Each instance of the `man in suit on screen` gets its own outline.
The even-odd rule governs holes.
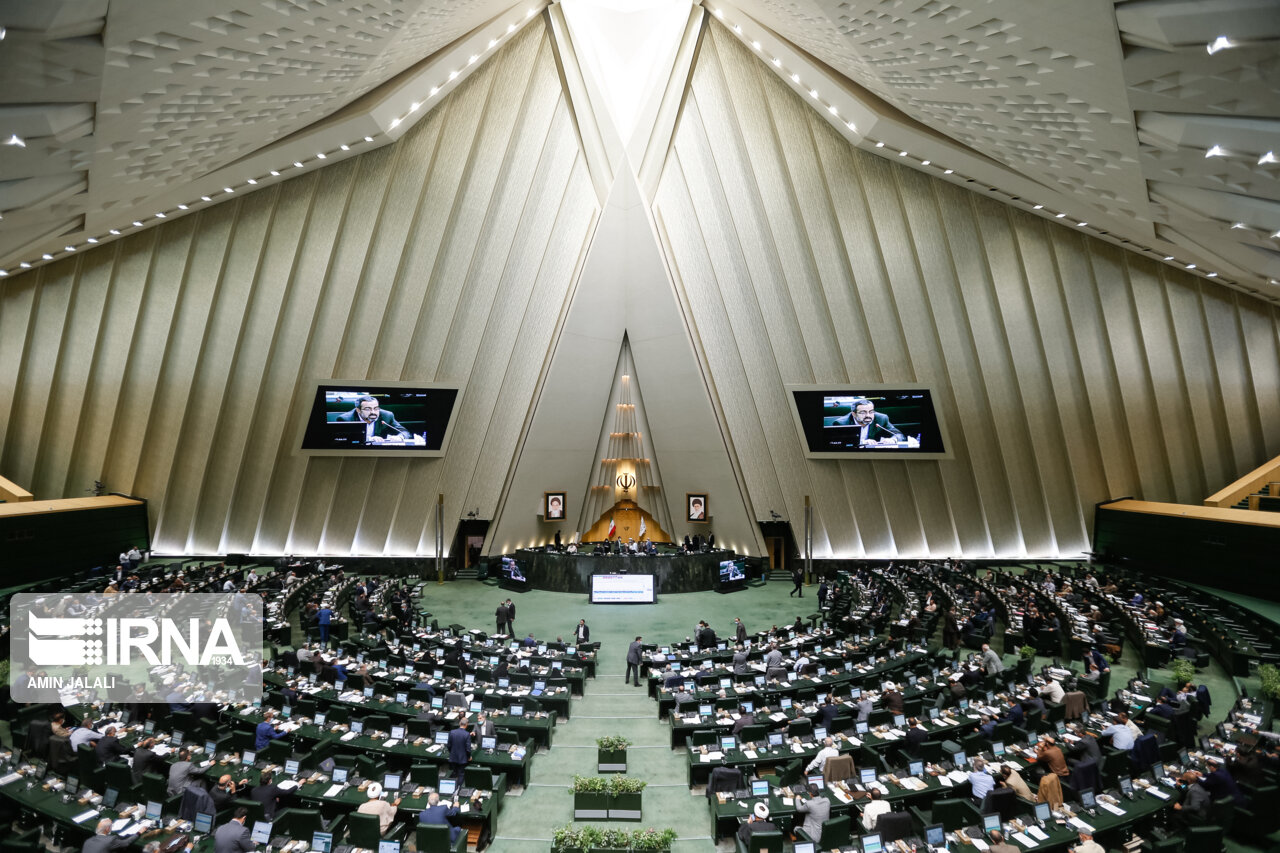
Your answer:
[[[885,414],[875,412],[875,406],[871,401],[864,398],[858,398],[852,401],[850,412],[847,415],[833,419],[832,425],[859,427],[859,445],[863,446],[905,440],[905,436],[891,423]]]
[[[398,438],[408,440],[413,438],[412,433],[398,422],[392,412],[381,409],[378,400],[371,396],[361,396],[356,400],[356,409],[337,415],[336,422],[362,422],[366,425],[365,444],[378,444],[390,439]]]

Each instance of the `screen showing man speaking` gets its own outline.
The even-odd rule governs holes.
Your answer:
[[[341,385],[320,385],[317,389],[302,441],[302,451],[366,454],[395,454],[413,451],[439,454],[442,450],[459,391],[455,388],[409,387],[350,383]]]
[[[946,442],[930,389],[921,387],[891,387],[838,388],[791,387],[798,422],[809,456],[823,458],[882,458],[890,456],[940,458],[946,454]]]

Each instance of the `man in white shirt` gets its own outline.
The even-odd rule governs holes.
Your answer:
[[[864,828],[869,832],[874,831],[880,815],[890,812],[892,808],[891,804],[884,800],[879,789],[871,787],[870,791],[872,799],[863,809],[861,818]]]
[[[1049,678],[1044,688],[1041,692],[1041,696],[1047,700],[1056,703],[1062,703],[1065,693],[1061,684],[1057,679]]]
[[[825,766],[826,761],[830,758],[838,756],[839,752],[834,746],[834,741],[832,737],[826,737],[823,741],[823,746],[818,752],[810,763],[805,767],[805,774],[807,775],[814,772],[821,773]]]
[[[236,587],[234,578],[228,577],[225,581],[223,585],[223,591],[229,593],[235,591]]]
[[[86,716],[83,720],[80,726],[72,730],[69,739],[72,750],[78,750],[79,746],[83,744],[96,741],[104,736],[100,733],[95,731],[91,728],[93,722],[91,718]]]

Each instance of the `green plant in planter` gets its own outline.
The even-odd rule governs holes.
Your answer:
[[[597,743],[598,749],[609,752],[624,751],[633,743],[624,736],[620,735],[607,735],[597,739]]]
[[[1195,666],[1192,662],[1182,658],[1176,658],[1171,662],[1169,667],[1174,679],[1175,683],[1180,686],[1194,679],[1196,672]]]
[[[603,777],[588,777],[576,775],[573,778],[572,792],[575,794],[602,794],[608,792],[610,780]]]
[[[1267,698],[1273,700],[1280,700],[1280,670],[1273,664],[1265,664],[1259,667],[1258,672],[1261,682],[1261,692]]]
[[[553,850],[560,851],[574,849],[585,850],[586,846],[583,842],[581,836],[581,829],[571,823],[558,827],[553,830],[552,845]]]
[[[606,829],[601,832],[601,837],[593,846],[593,848],[603,848],[621,850],[629,849],[631,844],[631,831],[622,829]]]
[[[1019,648],[1019,654],[1021,659],[1026,660],[1033,660],[1037,651],[1034,645],[1024,645]]]
[[[611,796],[638,794],[647,786],[647,782],[636,778],[623,775],[616,775],[608,778],[608,791]]]
[[[636,851],[669,851],[678,834],[672,829],[664,829],[647,828],[631,831],[631,850]]]

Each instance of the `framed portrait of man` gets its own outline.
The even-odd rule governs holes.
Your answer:
[[[547,520],[560,520],[564,519],[566,509],[565,492],[544,492],[544,518]]]
[[[687,493],[686,499],[687,511],[687,520],[693,522],[705,522],[708,517],[708,508],[707,495],[704,493]]]

